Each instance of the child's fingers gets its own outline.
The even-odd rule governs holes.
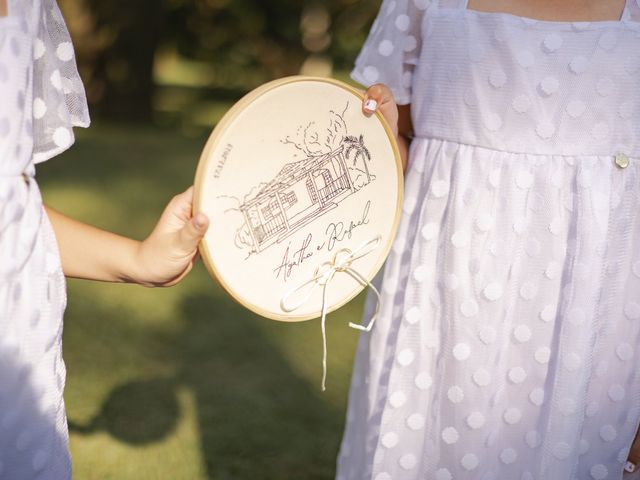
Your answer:
[[[180,249],[184,252],[188,253],[196,251],[198,245],[208,229],[209,223],[207,216],[202,213],[198,213],[186,223],[178,233],[178,244]]]
[[[395,101],[392,93],[388,86],[384,84],[375,84],[368,88],[363,99],[363,112],[367,115],[372,115],[379,107]]]
[[[193,185],[185,191],[181,193],[174,196],[168,205],[168,209],[175,215],[182,218],[189,218],[191,215],[193,196]]]
[[[635,471],[640,463],[640,431],[638,431],[635,438],[628,455],[628,459],[627,463],[625,467],[625,471],[631,473]]]
[[[364,115],[368,117],[378,111],[385,118],[391,128],[393,133],[398,136],[398,108],[392,91],[386,84],[375,84],[368,88],[364,96],[362,108]]]

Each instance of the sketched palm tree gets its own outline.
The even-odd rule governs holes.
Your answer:
[[[367,178],[367,183],[370,183],[371,177],[367,164],[371,159],[371,155],[364,143],[363,134],[358,137],[352,136],[347,136],[344,138],[344,142],[347,146],[345,153],[345,157],[348,159],[351,152],[355,152],[353,159],[353,166],[355,167],[359,158],[361,158]]]

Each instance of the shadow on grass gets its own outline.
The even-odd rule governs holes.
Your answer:
[[[105,431],[122,442],[133,445],[143,445],[161,440],[174,431],[180,414],[176,392],[176,381],[172,378],[154,378],[124,384],[117,387],[112,391],[103,405],[100,414],[87,425],[81,425],[69,419],[69,428],[72,432],[82,434],[91,434],[101,431]]]
[[[76,445],[75,470],[83,478],[200,478],[200,465],[186,464],[204,459],[205,477],[217,480],[332,479],[344,418],[344,405],[355,337],[346,327],[333,329],[329,396],[319,392],[319,323],[286,325],[270,322],[251,314],[214,285],[201,267],[182,284],[168,292],[70,282],[69,303],[65,321],[65,359],[70,372],[65,394],[73,437],[88,440]],[[206,136],[189,137],[166,129],[97,124],[87,131],[79,131],[79,143],[54,161],[38,166],[38,179],[51,206],[77,218],[134,238],[142,238],[150,231],[169,198],[190,185]],[[342,316],[360,316],[358,305],[343,309]],[[191,451],[194,439],[200,440],[200,455]],[[117,448],[116,442],[132,448]],[[137,447],[158,446],[154,450]]]
[[[331,408],[320,396],[319,389],[295,375],[289,364],[263,334],[256,323],[265,321],[252,315],[229,299],[221,299],[206,295],[187,296],[182,303],[182,330],[177,336],[164,338],[164,361],[175,364],[175,377],[145,378],[120,385],[111,391],[97,416],[85,426],[70,422],[70,430],[78,434],[91,434],[104,430],[120,441],[137,446],[160,441],[173,432],[180,416],[177,398],[177,388],[189,388],[195,395],[202,453],[208,477],[214,479],[330,479],[334,473],[334,460],[338,448],[336,434],[342,427],[342,413]]]

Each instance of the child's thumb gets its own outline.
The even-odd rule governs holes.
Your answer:
[[[198,213],[190,219],[178,233],[178,242],[181,248],[186,252],[192,252],[196,250],[200,241],[201,241],[207,230],[209,225],[208,217],[202,213]]]

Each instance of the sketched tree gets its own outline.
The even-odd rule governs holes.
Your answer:
[[[371,180],[371,176],[367,164],[371,159],[371,155],[364,142],[362,133],[359,137],[351,136],[347,136],[344,138],[344,142],[347,146],[345,153],[345,156],[348,160],[351,153],[355,152],[353,159],[353,166],[355,167],[359,159],[362,159],[362,163],[367,177],[367,185]]]

